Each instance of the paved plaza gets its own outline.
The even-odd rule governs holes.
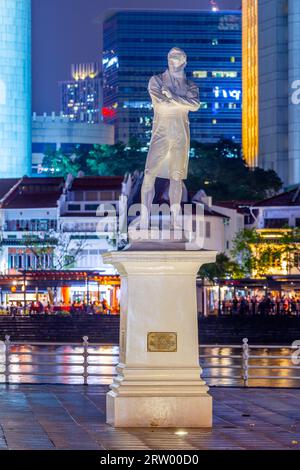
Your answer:
[[[214,430],[189,429],[185,435],[179,434],[177,429],[115,429],[105,424],[105,394],[109,388],[105,386],[84,386],[24,385],[7,386],[3,385],[0,388],[0,449],[28,450],[61,450],[65,449],[80,450],[148,450],[170,449],[174,450],[235,449],[300,449],[300,390],[292,389],[248,389],[220,388],[211,390],[214,400]]]

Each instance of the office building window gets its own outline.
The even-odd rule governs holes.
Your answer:
[[[212,77],[215,78],[237,78],[238,74],[236,71],[212,71]]]
[[[196,78],[207,78],[208,74],[208,72],[207,71],[203,71],[195,70],[197,71],[193,71],[193,77]]]

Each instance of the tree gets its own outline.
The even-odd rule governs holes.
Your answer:
[[[36,266],[38,270],[44,269],[43,264],[43,260],[45,255],[49,256],[51,260],[51,269],[58,270],[64,270],[73,268],[82,254],[83,250],[87,243],[87,237],[84,236],[78,240],[73,240],[70,234],[61,232],[57,233],[53,230],[35,237],[28,237],[25,241],[25,247],[36,257]]]
[[[80,165],[77,159],[76,154],[65,154],[61,149],[54,151],[50,150],[46,152],[43,161],[43,168],[47,168],[50,174],[54,176],[61,177],[67,177],[68,174],[72,174],[73,176],[77,175],[80,169]]]
[[[217,200],[260,200],[277,193],[282,188],[282,182],[274,171],[270,170],[266,171],[260,168],[250,169],[242,158],[241,153],[241,146],[229,140],[223,140],[213,144],[204,144],[192,141],[187,184],[187,190],[194,191],[205,188],[206,193]],[[47,152],[42,165],[48,168],[53,175],[66,177],[70,173],[75,176],[82,170],[85,175],[114,176],[122,176],[126,174],[144,170],[147,153],[136,138],[131,137],[127,145],[119,141],[114,145],[94,145],[92,149],[88,149],[87,146],[75,146],[71,153],[65,154],[62,150]]]
[[[238,233],[233,243],[232,255],[240,265],[245,275],[257,277],[263,277],[267,275],[271,275],[274,271],[282,271],[285,269],[288,274],[294,263],[294,253],[300,252],[300,230],[297,228],[293,229],[287,228],[281,231],[281,237],[277,238],[275,243],[273,239],[265,238],[260,232],[255,229],[245,229]]]
[[[225,253],[221,253],[217,255],[215,263],[210,263],[202,265],[199,271],[198,275],[203,279],[207,279],[213,282],[217,279],[238,278],[242,276],[242,272],[237,262],[231,260]]]
[[[191,147],[191,156],[189,164],[189,172],[187,184],[188,189],[192,191],[196,191],[202,188],[211,196],[217,200],[260,200],[278,192],[282,186],[282,182],[275,172],[271,170],[266,171],[258,168],[250,169],[242,158],[240,145],[229,141],[223,140],[216,144],[201,144],[197,142],[192,142]]]
[[[92,149],[87,148],[87,146],[80,145],[73,148],[71,152],[65,154],[62,150],[54,151],[49,150],[45,155],[43,161],[43,167],[48,169],[50,173],[56,176],[61,176],[65,177],[69,174],[76,176],[80,170],[87,176],[122,176],[126,174],[144,170],[147,153],[136,138],[131,137],[127,145],[121,142],[111,145],[94,145]]]
[[[93,150],[89,154],[87,161],[87,166],[89,170],[89,174],[105,176],[117,176],[124,175],[127,173],[132,173],[135,171],[142,171],[144,170],[147,153],[142,151],[141,146],[137,139],[131,137],[127,145],[120,142],[112,146],[104,145],[95,145]]]

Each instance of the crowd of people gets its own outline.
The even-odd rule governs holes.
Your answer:
[[[300,316],[300,297],[277,296],[267,295],[262,297],[258,296],[234,296],[231,300],[224,299],[221,304],[221,313],[225,315],[266,315],[289,315]]]
[[[72,315],[85,314],[89,315],[100,314],[113,314],[118,312],[109,305],[106,299],[101,299],[103,300],[90,302],[76,301],[69,305],[65,305],[62,301],[57,305],[53,305],[48,302],[42,302],[39,300],[28,303],[24,309],[24,303],[20,302],[13,302],[9,305],[0,307],[0,311],[4,314],[13,316],[24,315],[49,315],[68,314]]]

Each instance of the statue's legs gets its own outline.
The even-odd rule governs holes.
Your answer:
[[[148,229],[149,225],[149,221],[151,212],[151,208],[155,194],[155,183],[156,177],[151,175],[146,169],[144,179],[141,191],[141,210],[140,229]]]
[[[181,206],[183,187],[182,179],[180,177],[180,179],[175,177],[175,178],[170,179],[170,186],[169,193],[170,205],[172,217],[172,224],[174,228],[182,228],[182,225],[179,219],[179,216],[181,212]]]
[[[146,171],[141,191],[141,208],[140,229],[149,229],[149,221],[151,213],[151,209],[153,201],[155,194],[155,183],[156,177],[152,175]],[[170,207],[172,215],[172,223],[174,227],[181,227],[179,216],[181,212],[181,202],[182,198],[183,186],[182,179],[175,176],[170,179],[169,197],[170,201]]]

